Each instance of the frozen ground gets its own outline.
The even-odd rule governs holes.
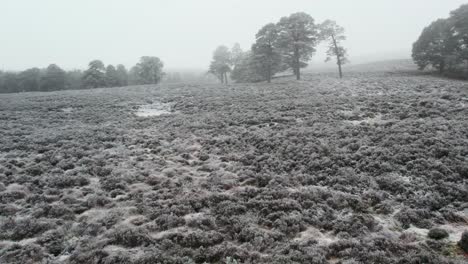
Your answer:
[[[468,83],[431,77],[378,73],[352,73],[342,80],[326,74],[305,76],[305,80],[276,79],[274,84],[214,85],[179,85],[0,95],[0,263],[224,263],[228,257],[240,263],[466,263],[467,259],[456,245],[463,231],[468,229]],[[449,237],[441,240],[428,239],[427,232],[437,226],[449,232]]]

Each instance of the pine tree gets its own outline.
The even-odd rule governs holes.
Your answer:
[[[278,40],[283,56],[284,62],[288,64],[296,76],[297,80],[301,79],[300,69],[306,67],[308,62],[314,53],[318,38],[317,26],[315,25],[314,20],[311,16],[302,12],[292,14],[288,17],[282,17],[277,25],[279,29],[279,36]]]
[[[336,58],[336,62],[338,66],[339,73],[339,77],[342,78],[343,76],[342,69],[342,65],[348,61],[347,57],[347,53],[346,49],[342,46],[341,42],[347,39],[344,35],[344,28],[336,24],[336,21],[326,20],[320,26],[320,31],[321,39],[328,42],[327,58],[326,61],[330,61],[334,57]]]
[[[98,60],[94,60],[89,63],[89,69],[84,72],[83,79],[83,85],[87,88],[92,88],[105,87],[106,85],[105,67],[102,61]]]
[[[439,19],[424,29],[420,37],[413,45],[413,53],[412,55],[414,60],[421,70],[430,65],[438,70],[442,74],[446,69],[448,56],[454,53],[456,46],[456,40],[452,37],[452,33],[450,31],[451,25],[449,20],[445,19]]]
[[[32,68],[24,71],[19,74],[18,79],[21,92],[22,91],[38,91],[40,90],[41,70],[38,68]]]
[[[210,73],[216,76],[221,82],[222,83],[228,83],[228,80],[227,73],[231,71],[231,65],[232,63],[231,58],[231,54],[229,50],[226,46],[220,46],[214,51],[213,55],[213,59],[210,65],[209,69],[209,73]]]
[[[256,35],[256,41],[252,48],[252,57],[253,69],[269,83],[271,82],[272,76],[278,72],[282,70],[282,61],[280,52],[278,46],[278,41],[279,31],[276,25],[271,23],[263,27]]]
[[[117,69],[118,81],[118,86],[122,87],[128,85],[128,81],[129,77],[128,76],[128,72],[124,65],[120,64],[118,65],[116,71]]]
[[[66,80],[65,79],[65,72],[61,68],[54,64],[50,64],[47,68],[44,75],[41,79],[40,84],[40,90],[43,91],[50,91],[61,90],[65,89]]]
[[[133,67],[132,70],[135,75],[137,84],[156,84],[160,82],[164,74],[162,70],[164,65],[162,61],[157,57],[143,56],[138,64]]]
[[[119,85],[119,77],[116,68],[112,65],[108,65],[106,68],[105,76],[106,80],[106,86],[109,87],[118,87]]]

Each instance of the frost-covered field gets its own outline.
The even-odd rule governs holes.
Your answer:
[[[179,85],[0,95],[0,263],[303,263],[466,263],[467,259],[456,244],[468,225],[468,83],[430,77],[377,73],[354,73],[342,80],[326,75],[311,75],[298,82],[283,78],[272,84],[220,85]],[[448,232],[448,237],[440,240],[430,239],[427,235],[432,228],[442,228]]]

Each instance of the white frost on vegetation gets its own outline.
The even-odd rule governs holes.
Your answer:
[[[324,233],[317,229],[313,227],[309,227],[304,231],[298,234],[298,236],[293,240],[300,242],[311,240],[316,240],[320,246],[321,245],[326,246],[339,240],[331,233],[333,232],[325,233]]]

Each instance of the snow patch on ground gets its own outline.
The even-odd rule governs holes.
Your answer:
[[[182,233],[185,231],[187,231],[187,228],[183,227],[178,227],[174,228],[159,232],[150,233],[150,236],[155,239],[161,239],[168,235],[173,234]]]
[[[149,117],[165,115],[171,114],[171,105],[157,102],[151,104],[143,105],[139,106],[139,107],[135,114],[140,117]]]
[[[200,218],[205,214],[203,213],[199,212],[201,213],[196,213],[188,214],[184,216],[185,221],[190,221],[195,219]]]
[[[367,124],[371,125],[376,124],[385,124],[393,121],[391,120],[384,120],[382,114],[379,114],[374,117],[369,117],[359,120],[347,120],[346,122],[351,124],[354,125]]]
[[[304,231],[298,234],[298,236],[293,240],[300,242],[311,240],[316,240],[320,246],[321,245],[326,246],[339,240],[332,234],[332,232],[326,233],[324,233],[317,229],[313,227],[309,227]]]
[[[71,107],[68,107],[60,109],[62,112],[67,113],[71,113],[75,110]]]
[[[404,233],[410,233],[416,236],[417,240],[423,240],[428,238],[429,229],[421,228],[411,225],[407,230],[402,230],[397,220],[393,218],[397,211],[390,215],[372,215],[377,222],[381,225],[383,229],[382,232],[399,236]],[[460,240],[463,232],[468,230],[468,226],[467,223],[450,223],[438,226],[433,226],[446,230],[449,234],[448,241],[455,243]],[[462,212],[463,216],[465,214]]]
[[[444,225],[438,227],[444,229],[449,233],[449,235],[448,240],[455,243],[459,241],[460,241],[461,238],[464,231],[468,231],[468,225],[458,224],[448,224]]]

